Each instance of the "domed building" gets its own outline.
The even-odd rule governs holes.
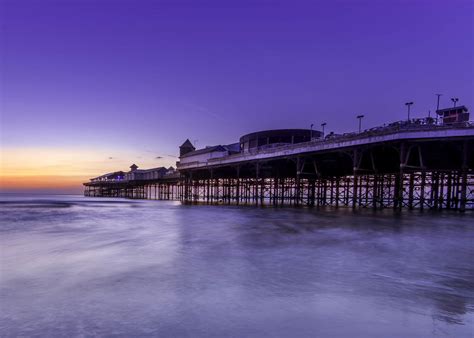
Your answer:
[[[256,150],[281,146],[291,144],[308,142],[314,139],[320,138],[323,136],[322,132],[316,130],[302,129],[279,129],[275,130],[268,130],[256,132],[244,135],[240,139],[240,148],[242,152],[256,151]]]
[[[201,149],[195,149],[188,139],[180,147],[180,161],[176,163],[179,169],[187,166],[198,166],[207,164],[230,155],[241,154],[292,144],[307,142],[315,139],[322,138],[322,132],[308,129],[280,129],[276,130],[267,130],[247,134],[241,137],[239,143],[224,145],[207,146]]]

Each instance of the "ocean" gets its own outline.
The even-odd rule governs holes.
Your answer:
[[[58,337],[77,336],[242,337],[472,337],[474,330],[474,213],[402,211],[404,212],[362,210],[189,205],[176,202],[95,198],[67,195],[0,195],[0,336],[5,337],[29,336]]]

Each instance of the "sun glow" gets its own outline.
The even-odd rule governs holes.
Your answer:
[[[1,150],[0,183],[0,189],[4,191],[48,189],[58,189],[62,191],[69,190],[77,192],[82,191],[82,183],[88,181],[90,177],[98,176],[104,173],[119,170],[126,170],[134,160],[144,167],[151,167],[160,165],[156,160],[148,159],[137,159],[137,153],[122,151],[119,155],[111,156],[114,152],[102,150],[95,150],[52,148],[41,147],[37,148],[27,147],[29,148],[9,148]]]

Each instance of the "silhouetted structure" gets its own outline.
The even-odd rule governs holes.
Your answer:
[[[180,150],[180,157],[190,152],[195,151],[195,148],[189,140],[188,138],[179,148]]]
[[[469,121],[469,115],[467,107],[463,106],[459,106],[459,107],[448,108],[440,110],[437,110],[437,113],[440,117],[443,124],[447,124],[460,123]]]
[[[161,167],[143,170],[139,169],[137,165],[133,164],[130,171],[125,173],[121,171],[104,175],[91,179],[90,182],[84,183],[85,189],[85,196],[98,197],[115,197],[138,198],[153,198],[145,193],[145,187],[151,185],[155,185],[155,198],[164,199],[179,199],[178,191],[179,175],[173,167],[166,168]],[[157,192],[159,186],[162,191]]]
[[[285,145],[307,142],[311,141],[313,139],[322,137],[322,132],[313,130],[299,129],[282,129],[278,130],[269,130],[251,133],[243,136],[240,139],[240,150],[244,152],[251,152],[256,150],[263,149]]]
[[[368,208],[451,209],[461,210],[474,209],[474,159],[472,154],[474,147],[474,126],[460,117],[464,122],[445,122],[455,108],[458,114],[467,114],[467,108],[458,107],[439,111],[443,113],[443,123],[435,124],[432,118],[402,121],[356,133],[349,133],[341,135],[331,134],[324,138],[320,132],[308,130],[273,130],[243,135],[239,143],[209,147],[196,150],[188,140],[180,147],[180,160],[177,164],[178,172],[151,179],[129,180],[118,186],[116,178],[113,182],[92,180],[86,184],[86,195],[107,196],[107,191],[115,191],[115,195],[134,198],[176,199],[186,202],[253,204],[327,206],[343,206]]]

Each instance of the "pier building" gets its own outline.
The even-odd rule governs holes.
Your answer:
[[[172,167],[167,168],[163,167],[141,170],[136,164],[132,164],[128,172],[119,171],[91,178],[89,182],[84,183],[85,189],[84,196],[99,197],[114,197],[137,198],[153,198],[150,192],[148,186],[153,185],[155,194],[154,198],[159,199],[167,199],[172,200],[179,199],[178,185],[179,183],[179,173]]]
[[[123,180],[125,176],[125,173],[122,171],[119,171],[115,172],[109,173],[93,178],[92,178],[89,180],[93,183],[97,183],[112,182]]]
[[[458,106],[460,107],[455,107],[438,110],[437,113],[441,119],[444,125],[456,123],[460,123],[469,121],[469,115],[467,107],[463,106]]]
[[[228,145],[222,145],[208,146],[202,149],[187,151],[180,156],[180,164],[188,164],[206,162],[213,159],[222,158],[230,155],[235,154],[240,152],[239,143],[235,143]],[[188,140],[183,144],[184,146]],[[179,148],[183,150],[182,146]]]
[[[322,138],[322,132],[314,130],[298,129],[283,129],[279,130],[269,130],[256,132],[245,135],[240,138],[240,152],[254,152],[259,150],[277,147],[285,145],[308,142],[314,139],[318,139]]]

